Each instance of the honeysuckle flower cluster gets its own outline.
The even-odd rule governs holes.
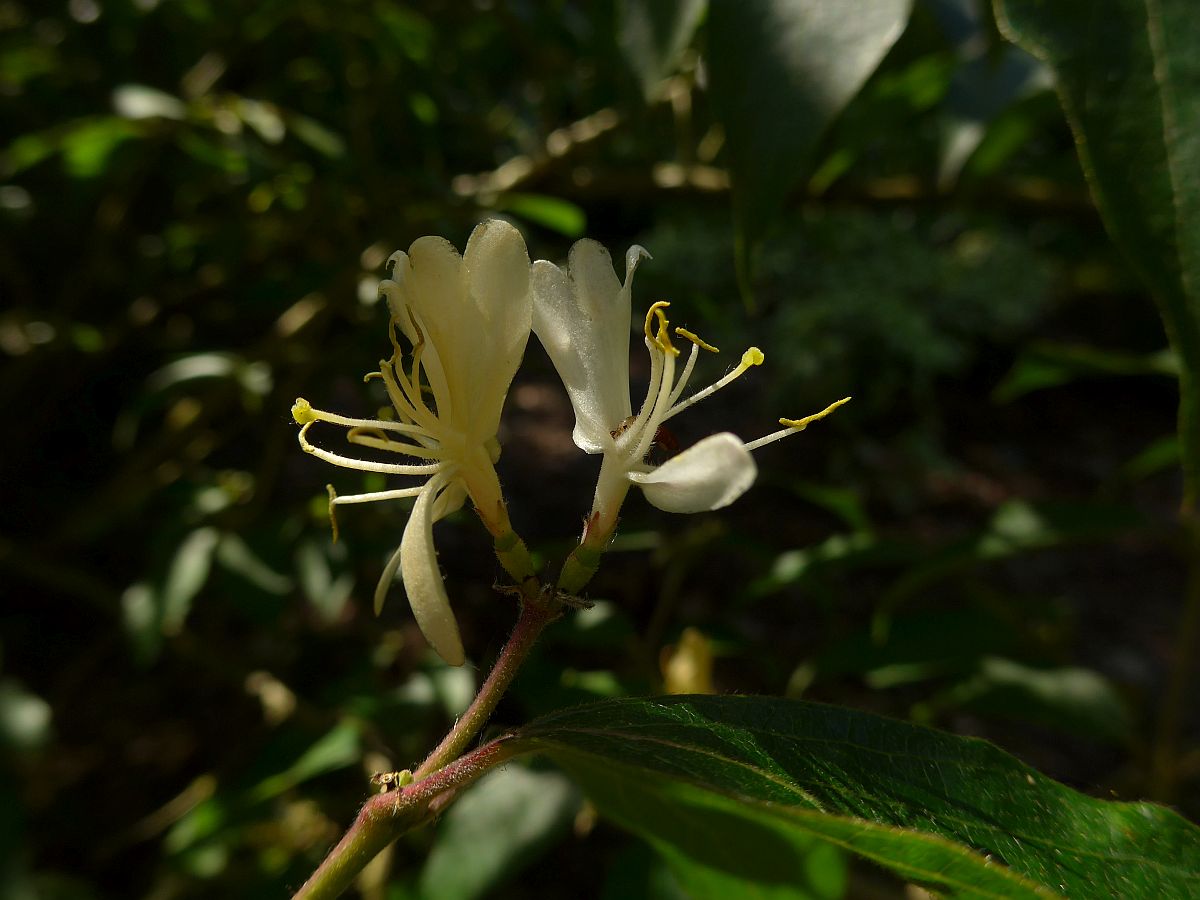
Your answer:
[[[567,390],[576,418],[572,439],[584,452],[603,456],[596,491],[580,543],[564,565],[557,587],[573,594],[588,581],[615,530],[620,507],[633,484],[659,509],[684,513],[718,509],[735,501],[757,477],[752,450],[800,431],[850,399],[840,400],[817,414],[796,420],[780,419],[781,430],[747,443],[728,432],[716,433],[657,466],[647,459],[666,422],[764,361],[757,347],[746,349],[738,365],[713,384],[684,397],[700,351],[717,349],[682,327],[673,334],[691,347],[681,371],[664,301],[651,304],[642,328],[652,367],[646,395],[635,415],[631,405],[629,367],[633,275],[648,252],[636,245],[627,252],[624,284],[616,277],[608,251],[593,240],[581,240],[571,249],[566,270],[542,259],[531,265],[521,235],[509,224],[492,219],[474,229],[463,255],[440,237],[423,237],[388,260],[392,275],[379,286],[388,304],[393,352],[371,376],[383,380],[395,417],[360,420],[320,410],[299,398],[292,409],[303,450],[331,463],[356,470],[423,479],[415,486],[339,497],[330,486],[330,517],[340,505],[413,497],[417,498],[399,546],[385,566],[374,596],[377,613],[398,570],[418,624],[434,649],[451,665],[461,665],[466,655],[438,566],[432,531],[434,523],[462,507],[468,496],[494,540],[498,558],[517,583],[535,577],[528,553],[512,529],[494,465],[500,455],[497,436],[502,406],[532,329],[543,344]],[[312,444],[307,434],[318,421],[345,427],[349,443],[415,460],[396,464],[342,455]]]

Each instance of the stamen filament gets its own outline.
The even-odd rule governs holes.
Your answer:
[[[421,426],[428,432],[435,433],[439,431],[436,418],[421,402],[419,410],[411,401],[406,390],[401,386],[409,384],[401,371],[402,382],[398,381],[391,364],[385,361],[380,362],[380,374],[383,380],[390,399],[400,415],[409,418]]]
[[[651,359],[651,372],[646,396],[641,407],[635,416],[634,421],[624,432],[621,436],[621,446],[635,445],[640,443],[641,429],[645,427],[654,408],[661,386],[663,374],[665,354],[655,352],[656,346],[651,338],[647,338],[646,343]]]
[[[697,359],[700,347],[700,343],[694,343],[685,366],[668,399],[667,408],[670,409],[677,403],[691,376]]]
[[[744,353],[738,366],[715,383],[699,391],[671,408],[664,417],[663,422],[671,418],[691,406],[718,391],[742,375],[750,368],[761,364],[765,357],[757,347],[751,347]]]
[[[679,350],[675,348],[670,339],[668,320],[663,310],[670,306],[670,301],[658,301],[649,307],[645,321],[644,328],[647,339],[656,345],[661,352],[673,356],[679,355]],[[651,334],[651,320],[656,318],[657,324],[655,334]]]
[[[695,345],[713,353],[719,353],[718,348],[706,342],[693,332],[681,327],[676,327],[675,332],[690,341]]]
[[[417,496],[424,488],[424,484],[416,487],[389,490],[350,495],[338,495],[330,498],[331,507],[337,505],[354,504],[397,499]]]
[[[779,420],[780,423],[798,431],[806,428],[808,424],[821,419],[825,417],[838,408],[853,399],[848,396],[837,401],[831,404],[823,410],[817,413],[798,420],[794,420],[783,418]]]
[[[342,467],[362,471],[375,472],[385,474],[412,475],[431,475],[440,471],[444,464],[440,462],[427,465],[404,465],[388,464],[342,456],[313,445],[307,438],[307,432],[314,422],[308,422],[300,429],[299,438],[302,449],[318,458]]]
[[[422,447],[405,442],[375,437],[361,433],[357,430],[353,430],[346,435],[348,442],[358,445],[419,458],[432,459],[440,459],[444,456],[440,450]]]
[[[804,430],[808,425],[825,417],[838,408],[849,401],[852,397],[846,397],[830,405],[818,413],[796,420],[782,418],[778,421],[788,427],[745,444],[746,450],[753,451],[761,447]]]
[[[637,444],[631,458],[639,462],[648,453],[659,426],[665,419],[670,407],[669,400],[674,382],[675,357],[671,354],[664,354],[659,388],[654,403],[640,432]]]
[[[426,430],[417,425],[383,420],[364,419],[344,416],[313,408],[304,398],[298,398],[293,407],[293,418],[301,425],[306,424],[310,421],[321,421],[350,428],[369,428],[431,438]]]

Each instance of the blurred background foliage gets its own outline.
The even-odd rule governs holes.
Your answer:
[[[683,444],[727,427],[748,438],[851,393],[856,401],[801,437],[762,452],[757,488],[721,514],[669,519],[632,497],[615,548],[590,592],[596,606],[555,625],[500,710],[496,728],[581,700],[672,689],[806,696],[988,737],[1056,778],[1100,796],[1153,796],[1200,813],[1196,708],[1179,709],[1176,776],[1164,785],[1151,765],[1185,578],[1174,517],[1182,489],[1174,427],[1177,367],[1147,296],[1104,235],[1044,66],[998,36],[990,10],[969,0],[923,0],[828,130],[794,120],[796,184],[777,179],[753,249],[735,235],[729,183],[738,161],[728,97],[711,91],[704,47],[732,4],[604,2],[223,2],[219,0],[3,0],[0,4],[0,105],[6,125],[0,176],[0,396],[6,423],[0,469],[7,513],[0,534],[0,895],[17,898],[280,896],[300,883],[353,815],[372,771],[414,764],[464,707],[514,619],[480,527],[465,513],[440,526],[439,548],[472,663],[448,670],[429,653],[398,596],[376,620],[369,593],[405,521],[403,503],[351,510],[334,545],[325,515],[325,480],[344,492],[380,486],[304,457],[287,410],[300,393],[322,407],[367,415],[385,399],[360,378],[388,348],[375,288],[389,253],[430,232],[461,243],[479,219],[500,213],[521,226],[534,256],[559,260],[585,232],[620,254],[635,241],[655,254],[638,275],[636,306],[670,298],[674,317],[735,356],[750,342],[764,347],[768,364],[679,423]],[[371,898],[681,897],[674,877],[650,848],[598,821],[565,777],[545,768],[512,765],[476,787],[433,828],[407,836],[363,875],[362,893]],[[533,345],[510,396],[501,469],[515,523],[548,566],[571,547],[596,469],[570,443],[571,410],[541,350]],[[823,852],[812,864],[822,896],[901,896],[887,875]]]

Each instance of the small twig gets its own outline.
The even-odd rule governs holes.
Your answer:
[[[433,818],[443,805],[434,802],[449,792],[455,792],[523,750],[509,737],[503,737],[441,768],[434,774],[398,790],[375,795],[363,805],[354,823],[317,869],[295,894],[292,900],[330,900],[340,895],[375,856],[403,833]]]
[[[483,728],[546,625],[558,617],[563,605],[555,593],[543,591],[533,578],[523,586],[521,614],[509,638],[470,707],[412,775],[415,780],[401,788],[376,795],[363,806],[355,822],[296,894],[293,900],[314,900],[337,897],[373,858],[401,834],[437,816],[461,788],[519,751],[509,738],[500,738],[465,756],[459,756]]]
[[[562,604],[555,596],[530,588],[523,592],[520,615],[512,633],[497,658],[490,673],[469,708],[414,773],[415,778],[419,781],[440,769],[458,756],[483,727],[509,686],[545,626],[559,616]]]

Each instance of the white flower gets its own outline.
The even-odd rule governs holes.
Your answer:
[[[616,277],[608,251],[594,240],[580,240],[570,250],[567,272],[542,259],[532,265],[533,330],[547,351],[568,392],[575,414],[574,442],[586,452],[603,454],[603,462],[583,542],[601,547],[615,528],[617,513],[631,484],[637,484],[652,504],[669,512],[696,512],[721,508],[733,502],[753,484],[757,469],[749,451],[799,431],[850,399],[841,400],[816,415],[797,420],[780,419],[784,429],[747,444],[729,432],[714,434],[655,468],[645,460],[663,425],[674,416],[729,384],[751,367],[763,363],[763,353],[753,346],[745,352],[737,366],[714,384],[682,398],[700,350],[717,351],[687,329],[676,328],[674,333],[692,343],[690,355],[677,377],[678,350],[671,340],[665,302],[654,303],[647,312],[644,329],[645,343],[652,359],[648,392],[635,416],[631,409],[628,368],[632,278],[640,261],[650,255],[637,245],[626,253],[626,277],[623,285]]]
[[[520,232],[501,220],[481,223],[472,233],[463,256],[444,238],[425,236],[389,259],[392,278],[379,284],[389,306],[393,355],[371,375],[381,378],[395,411],[395,420],[356,419],[314,409],[306,400],[297,399],[292,416],[302,426],[298,440],[306,451],[333,464],[356,470],[424,478],[420,486],[338,497],[330,487],[331,510],[340,505],[416,496],[416,501],[399,546],[386,565],[374,595],[377,613],[399,569],[416,619],[429,642],[446,662],[460,666],[466,657],[437,562],[432,533],[433,523],[461,507],[468,495],[494,538],[508,538],[512,533],[494,466],[499,453],[496,435],[507,390],[523,354],[531,327],[530,262]],[[318,421],[346,426],[350,443],[410,457],[421,462],[396,464],[343,456],[310,444],[306,433]],[[407,366],[395,333],[398,328],[411,346]]]

